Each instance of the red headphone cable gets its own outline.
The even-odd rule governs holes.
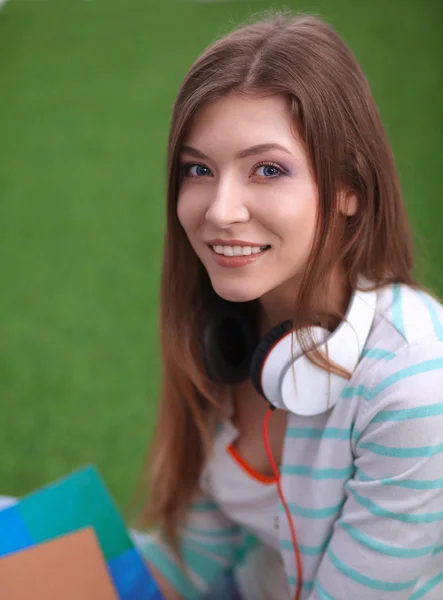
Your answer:
[[[297,586],[294,600],[299,600],[302,586],[302,564],[294,526],[291,514],[283,493],[281,485],[280,474],[272,453],[269,442],[268,429],[268,425],[270,417],[275,408],[271,405],[265,416],[263,427],[263,437],[266,450],[276,482],[279,496],[285,511],[290,529],[292,542],[294,548],[297,570]]]

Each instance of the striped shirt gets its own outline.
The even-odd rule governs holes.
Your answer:
[[[441,600],[443,596],[443,307],[426,293],[396,284],[379,290],[374,322],[360,361],[335,406],[325,413],[306,417],[289,414],[281,467],[282,487],[292,515],[303,565],[302,600]],[[195,500],[181,534],[186,572],[182,572],[171,552],[156,533],[142,549],[145,555],[188,600],[198,600],[224,569],[234,568],[243,557],[247,530],[227,517],[209,494],[202,494]],[[296,565],[289,527],[283,508],[279,504],[279,527],[280,549],[292,597],[297,583]]]
[[[243,564],[238,566],[234,577],[243,600],[290,600],[288,584],[281,555],[278,528],[278,492],[275,477],[268,477],[254,470],[238,453],[233,444],[239,433],[238,429],[232,425],[230,420],[226,419],[220,427],[213,446],[213,452],[201,480],[202,489],[215,500],[218,506],[230,520],[240,524],[256,538],[260,543],[248,553]],[[228,405],[233,408],[232,398]]]

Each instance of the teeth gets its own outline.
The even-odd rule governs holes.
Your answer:
[[[267,248],[267,246],[260,246],[262,247],[254,246],[227,246],[217,245],[212,247],[215,252],[220,255],[231,256],[246,256],[259,253]]]

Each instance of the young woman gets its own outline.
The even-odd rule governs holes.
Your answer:
[[[228,598],[287,600],[295,597],[312,600],[435,600],[443,598],[443,307],[419,287],[413,276],[411,237],[392,155],[367,82],[351,52],[330,26],[314,18],[276,15],[231,33],[207,49],[191,68],[180,89],[172,117],[168,162],[168,202],[161,299],[163,377],[159,419],[152,454],[150,495],[145,515],[159,527],[142,549],[166,599]]]

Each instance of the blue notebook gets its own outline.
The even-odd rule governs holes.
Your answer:
[[[162,600],[162,597],[145,563],[133,543],[115,504],[100,475],[95,467],[89,466],[79,470],[24,497],[16,504],[0,511],[0,559],[5,556],[87,527],[93,527],[98,540],[112,580],[120,600]]]

